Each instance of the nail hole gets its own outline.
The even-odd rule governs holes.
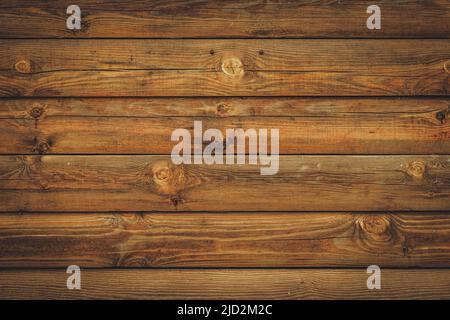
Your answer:
[[[409,251],[407,246],[405,245],[403,245],[402,249],[404,257],[405,256],[409,255],[408,254],[408,250]]]
[[[176,207],[179,205],[184,203],[184,201],[182,197],[178,195],[177,195],[170,197],[170,200],[173,206]]]
[[[436,119],[442,122],[444,119],[445,121],[446,116],[445,112],[441,111],[440,111],[436,113]]]

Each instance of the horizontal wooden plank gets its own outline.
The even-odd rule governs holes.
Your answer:
[[[232,300],[253,299],[257,300],[274,299],[450,299],[450,270],[424,270],[410,269],[404,270],[382,269],[381,290],[368,290],[366,269],[345,270],[340,269],[260,270],[157,270],[88,270],[81,270],[81,290],[67,290],[66,283],[68,275],[64,270],[51,270],[1,271],[0,276],[0,299],[155,299],[159,300],[172,299],[228,299]]]
[[[262,177],[259,165],[235,165],[228,164],[200,165],[173,165],[169,156],[0,156],[0,211],[206,211],[284,211],[373,211],[396,210],[400,211],[433,210],[450,210],[450,156],[411,156],[280,156],[279,169],[276,175]]]
[[[305,213],[229,213],[225,214],[203,213],[151,214],[92,214],[88,213],[70,214],[59,213],[51,214],[0,214],[0,268],[63,267],[74,264],[83,267],[343,267],[367,266],[374,264],[384,267],[439,267],[450,267],[450,215],[446,213],[399,214]]]
[[[366,95],[375,96],[448,95],[450,86],[450,40],[195,40],[74,40],[69,41],[59,40],[0,40],[0,96],[7,97],[27,96],[46,97],[89,96],[93,97],[126,96],[356,96]]]
[[[450,153],[450,122],[446,120],[450,112],[450,100],[442,99],[225,99],[200,99],[50,99],[34,100],[26,99],[0,100],[0,134],[3,138],[0,142],[0,154],[31,154],[36,153],[59,154],[170,154],[175,143],[171,141],[171,133],[178,128],[192,128],[195,120],[201,120],[204,131],[210,128],[219,128],[225,137],[226,128],[262,129],[280,129],[280,154],[425,154],[429,153],[440,154]]]
[[[260,0],[244,1],[233,0],[221,1],[212,0],[208,1],[167,1],[149,0],[143,1],[79,0],[75,2],[80,6],[83,20],[82,29],[74,32],[66,29],[66,9],[69,3],[59,0],[48,1],[40,0],[2,0],[0,7],[0,37],[6,38],[25,37],[151,37],[313,37],[448,37],[450,33],[450,4],[445,0],[417,0],[378,2],[382,15],[382,28],[378,30],[369,30],[366,26],[366,21],[369,16],[366,12],[368,6],[373,5],[373,1],[293,1],[289,0],[273,1],[264,1]]]
[[[268,97],[236,98],[213,98],[209,97],[197,98],[124,98],[14,98],[0,99],[0,119],[43,119],[49,117],[198,117],[270,117],[318,117],[351,116],[359,114],[369,117],[387,114],[431,114],[441,111],[444,113],[448,112],[450,101],[449,97],[435,98],[389,98],[385,97],[367,98],[323,98],[319,97],[305,98],[284,97],[272,98]]]

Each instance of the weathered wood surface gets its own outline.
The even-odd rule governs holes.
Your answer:
[[[61,213],[49,214],[0,214],[0,268],[66,267],[73,264],[82,267],[290,267],[350,267],[371,265],[403,267],[450,267],[450,215],[446,213],[400,214],[344,213],[242,213],[112,214],[90,213],[68,214]]]
[[[430,210],[448,210],[450,206],[450,156],[417,156],[280,156],[279,172],[273,176],[260,176],[260,165],[173,165],[169,156],[1,156],[0,161],[0,211],[206,211],[254,211],[258,210],[279,211],[379,211],[390,210],[407,211]]]
[[[97,270],[87,269],[82,271],[81,282],[82,290],[68,290],[66,286],[67,276],[64,270],[21,270],[1,271],[0,276],[0,299],[165,299],[229,299],[233,300],[252,299],[258,300],[273,299],[444,299],[450,299],[450,270],[426,270],[408,269],[404,270],[382,269],[382,290],[368,290],[366,284],[368,275],[365,269],[346,269],[256,270],[241,269],[231,270],[140,270]]]
[[[276,1],[253,0],[249,1],[228,0],[196,1],[141,1],[79,0],[75,3],[80,6],[83,20],[82,29],[74,32],[66,29],[66,9],[69,3],[61,0],[46,1],[42,0],[3,0],[0,4],[0,37],[6,38],[25,37],[120,37],[125,38],[142,37],[181,37],[185,38],[194,37],[275,37],[279,38],[294,37],[415,37],[449,38],[450,33],[450,3],[446,0],[411,0],[374,2],[370,1],[292,1],[288,0]],[[366,21],[369,16],[366,12],[368,5],[380,4],[382,16],[382,30],[367,30]]]
[[[202,120],[203,130],[210,128],[220,128],[225,136],[225,128],[276,128],[280,130],[280,154],[287,154],[446,154],[450,153],[450,100],[444,99],[272,99],[217,99],[206,98],[202,99],[46,99],[34,100],[26,99],[0,100],[0,154],[31,154],[36,153],[59,154],[169,154],[176,143],[171,141],[171,133],[178,128],[192,128],[194,120]]]
[[[438,98],[389,98],[385,97],[367,98],[285,98],[281,97],[275,98],[265,97],[229,98],[225,97],[217,98],[171,98],[165,98],[17,98],[0,99],[0,119],[43,119],[47,117],[159,117],[217,117],[221,118],[234,117],[325,117],[344,116],[351,117],[357,115],[370,117],[388,114],[400,114],[407,117],[411,114],[433,115],[435,112],[434,118],[440,118],[437,112],[442,112],[444,121],[449,108],[450,98],[446,97]]]
[[[382,30],[366,29],[368,1],[158,0],[78,0],[83,19],[82,31],[66,30],[66,2],[59,0],[1,0],[0,11],[0,298],[268,299],[369,298],[398,299],[450,299],[450,99],[450,2],[446,0],[402,0],[381,2]],[[280,128],[280,172],[274,176],[260,176],[260,165],[173,165],[168,155],[175,143],[169,140],[175,128],[191,128],[194,120],[202,120],[205,128]],[[82,291],[67,290],[65,267],[73,263],[82,266]],[[367,265],[382,265],[382,290],[367,290]],[[214,270],[188,269],[202,267],[223,268]],[[270,269],[224,269],[237,267]],[[46,271],[34,268],[61,268]],[[420,270],[427,267],[448,269]],[[281,269],[291,267],[315,269]]]
[[[33,96],[38,97],[93,96],[255,96],[382,96],[448,95],[450,86],[450,40],[133,40],[1,40],[0,45],[0,96],[6,97]]]

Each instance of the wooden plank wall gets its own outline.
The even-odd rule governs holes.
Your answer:
[[[450,299],[450,0],[358,1],[240,1],[76,0],[82,11],[82,30],[66,30],[66,1],[1,0],[0,13],[0,298],[41,298],[256,299],[402,299]],[[201,120],[206,128],[280,128],[280,170],[275,176],[261,176],[257,165],[173,165],[170,158],[172,131],[178,128],[192,129],[194,120]],[[81,266],[83,291],[66,290],[67,265]],[[382,268],[382,290],[368,290],[366,268],[374,263]],[[368,30],[366,8],[377,3],[382,9],[382,30]]]

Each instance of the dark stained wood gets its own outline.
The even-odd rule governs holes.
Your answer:
[[[252,96],[387,96],[448,95],[450,86],[450,40],[191,40],[40,40],[1,40],[0,45],[0,96],[6,97],[31,96],[40,97],[89,96]]]
[[[5,211],[177,211],[255,211],[259,210],[276,211],[383,211],[450,210],[450,156],[420,156],[281,156],[279,172],[273,176],[260,176],[260,165],[173,165],[169,156],[0,156],[0,210]]]
[[[368,290],[366,284],[368,276],[365,269],[355,269],[349,270],[339,269],[261,270],[156,270],[91,270],[81,270],[81,290],[67,290],[66,285],[68,274],[63,270],[21,270],[1,271],[0,276],[0,299],[173,299],[219,299],[232,300],[253,299],[257,300],[274,299],[444,299],[450,299],[450,270],[382,269],[382,290]]]
[[[448,120],[450,100],[442,99],[253,99],[206,99],[86,99],[0,100],[0,154],[30,154],[42,152],[53,154],[83,153],[88,154],[170,154],[175,143],[171,141],[171,133],[178,128],[193,128],[193,120],[201,120],[205,131],[210,128],[220,128],[225,136],[225,128],[242,128],[246,129],[275,128],[280,129],[280,154],[405,154],[450,153],[450,124]],[[50,147],[44,150],[38,147],[44,142]]]
[[[169,1],[149,0],[145,1],[77,0],[82,12],[83,21],[82,30],[74,32],[66,29],[66,9],[69,3],[61,0],[48,1],[40,0],[3,0],[0,4],[0,37],[8,38],[21,37],[121,37],[125,38],[136,37],[274,37],[404,37],[448,37],[450,33],[450,3],[445,0],[411,0],[374,2],[370,1],[292,1],[288,0],[274,1],[253,0],[249,1],[227,0],[191,1]],[[369,16],[366,12],[367,7],[373,4],[380,4],[382,16],[382,30],[367,30],[366,21]]]
[[[82,267],[290,267],[307,267],[358,266],[365,267],[374,264],[384,267],[393,266],[450,267],[450,215],[446,213],[401,214],[303,213],[225,213],[129,214],[92,214],[88,213],[72,214],[57,213],[53,214],[0,214],[0,268],[66,267],[72,264]]]

